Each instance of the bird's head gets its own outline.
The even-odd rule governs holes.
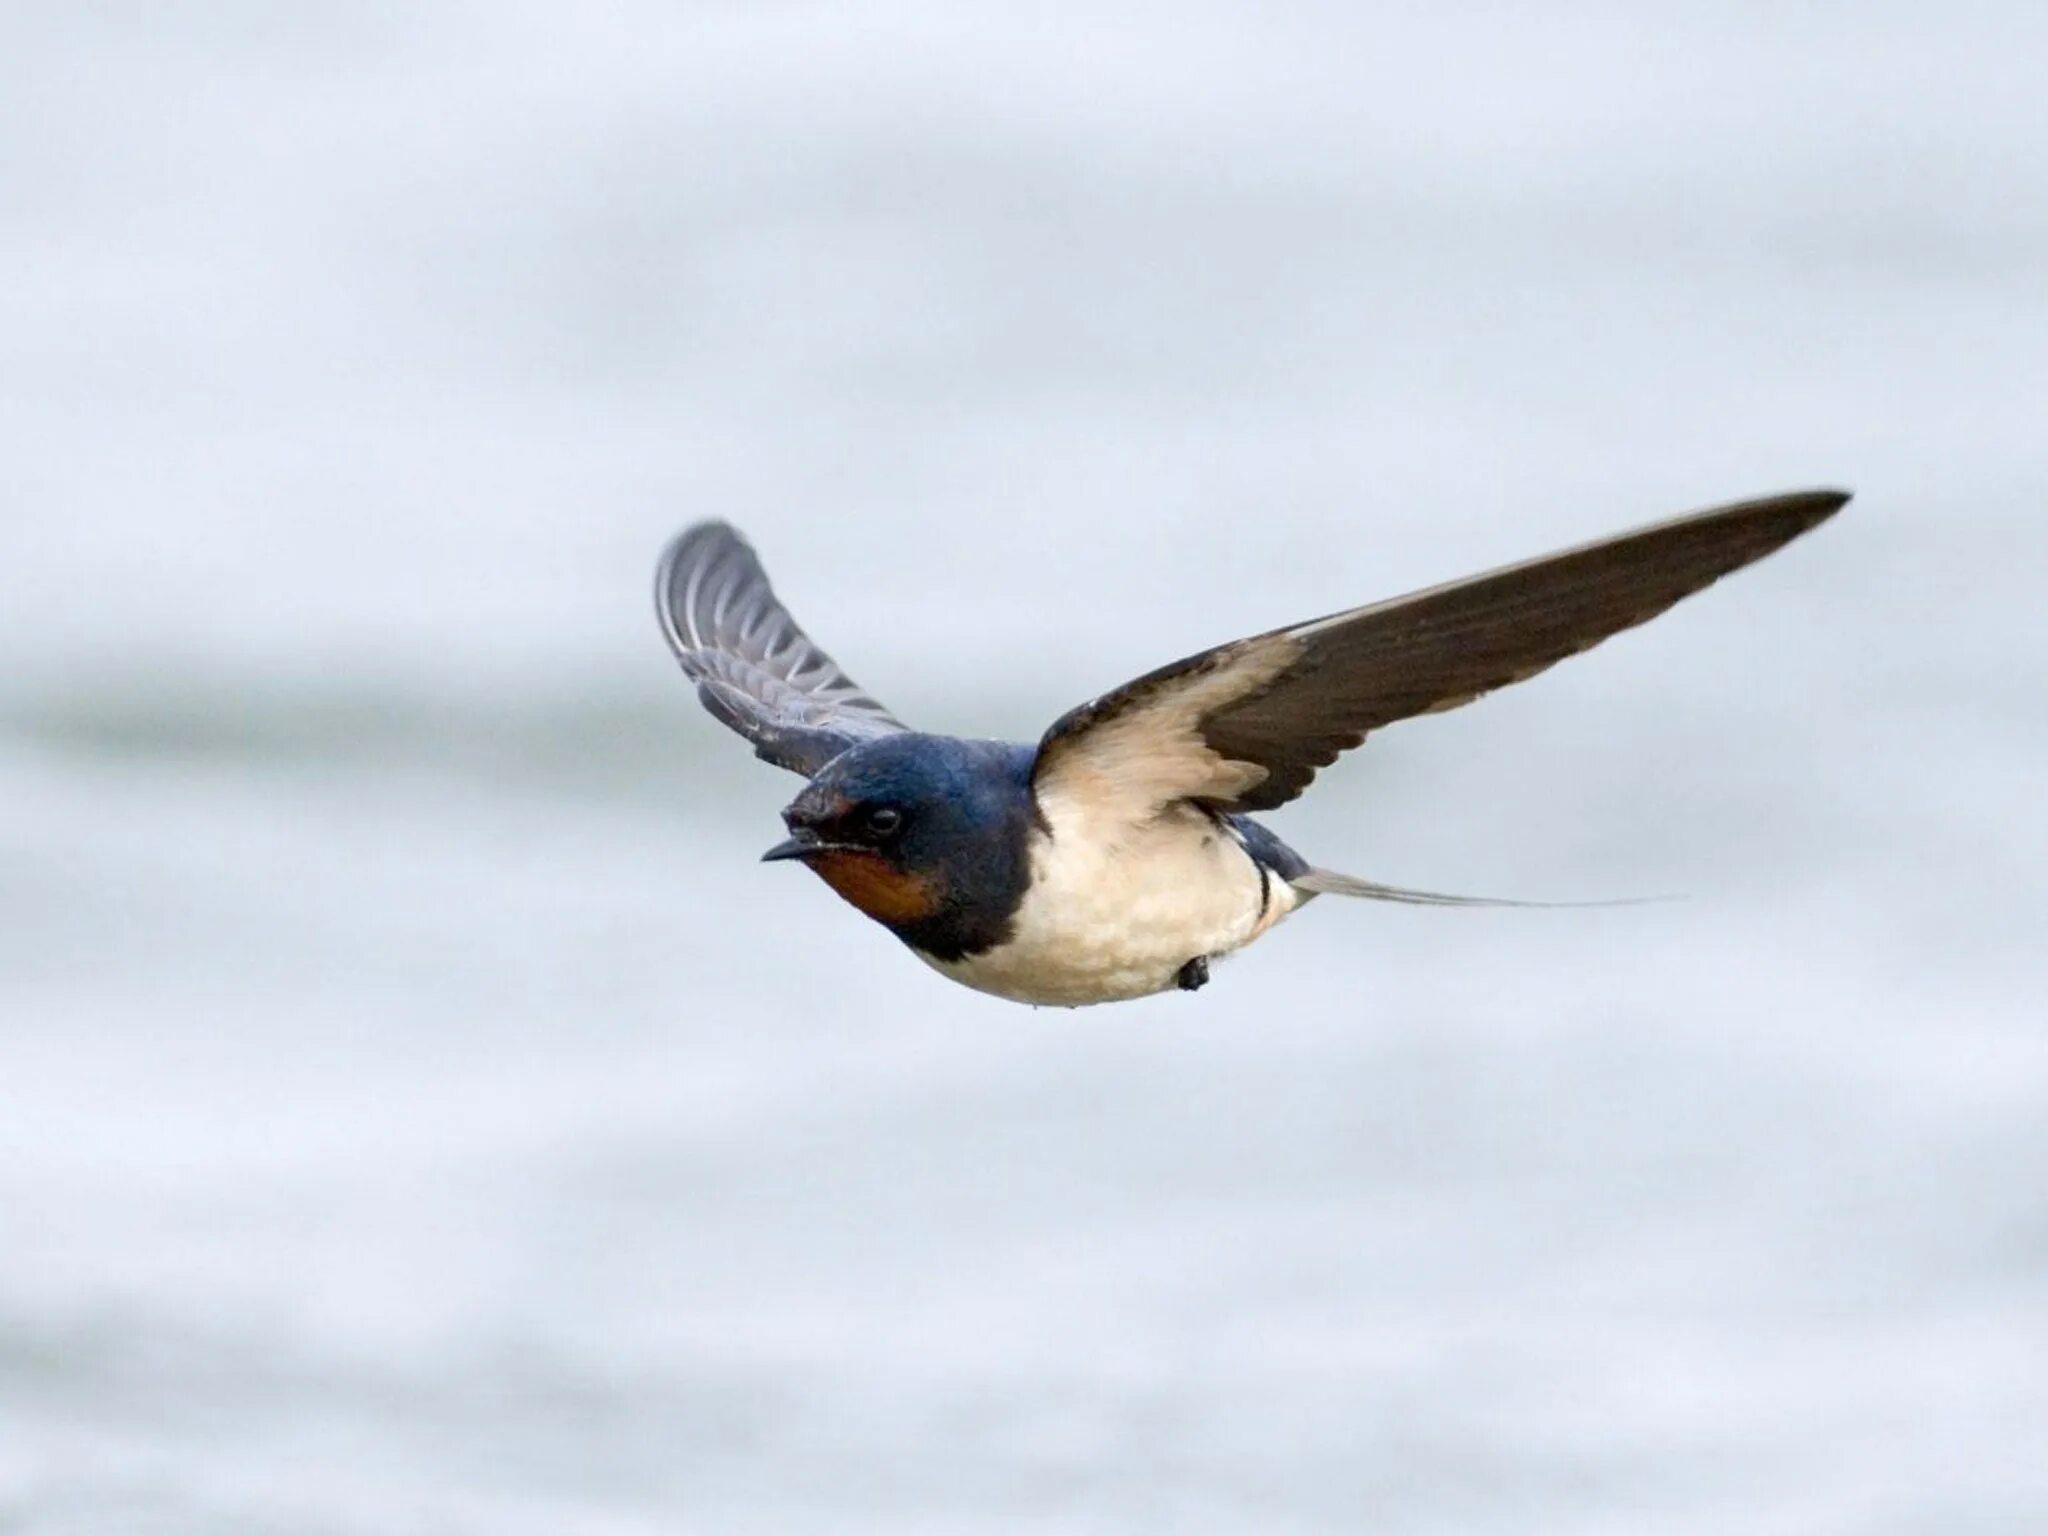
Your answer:
[[[1020,827],[1029,822],[1028,764],[1013,761],[1014,752],[991,744],[901,732],[864,743],[830,762],[782,813],[789,837],[763,855],[765,860],[801,860],[855,907],[900,933],[942,921],[962,906],[1001,898],[993,882],[1008,885],[1022,845]]]

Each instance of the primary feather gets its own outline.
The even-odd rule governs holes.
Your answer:
[[[1454,582],[1215,647],[1151,672],[1061,717],[1042,739],[1034,782],[1041,793],[1115,797],[1135,819],[1182,798],[1240,812],[1273,809],[1298,796],[1318,771],[1379,727],[1409,717],[1456,707],[1526,677],[1649,619],[1728,573],[1761,558],[1829,517],[1849,499],[1846,493],[1814,490],[1711,509]]]
[[[776,596],[754,551],[729,524],[709,521],[689,528],[667,547],[656,572],[656,608],[663,630],[685,673],[697,683],[700,700],[716,718],[750,740],[763,760],[809,776],[854,744],[907,729],[809,638]]]

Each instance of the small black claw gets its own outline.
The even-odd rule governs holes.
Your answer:
[[[1191,992],[1198,990],[1210,980],[1209,962],[1207,956],[1197,956],[1184,964],[1177,973],[1176,980],[1179,989]]]

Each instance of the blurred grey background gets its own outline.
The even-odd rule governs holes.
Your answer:
[[[1388,6],[492,5],[14,7],[0,42],[0,1531],[11,1533],[773,1532],[1998,1533],[2048,1530],[2048,961],[2042,954],[2048,339],[2048,11],[2031,4]],[[1323,904],[1187,998],[1036,1014],[948,986],[797,870],[755,864],[792,789],[696,710],[650,618],[651,562],[676,526],[717,514],[749,529],[795,610],[861,679],[916,723],[1029,737],[1069,704],[1194,647],[1719,500],[1820,482],[1861,492],[1836,524],[1642,631],[1479,707],[1380,736],[1277,821],[1320,860],[1398,882],[1548,898],[1681,891],[1685,902],[1597,913],[1441,912]]]

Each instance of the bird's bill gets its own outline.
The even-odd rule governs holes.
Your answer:
[[[848,844],[833,842],[807,830],[799,830],[782,842],[772,847],[761,856],[761,862],[800,860],[827,853],[860,851]]]

